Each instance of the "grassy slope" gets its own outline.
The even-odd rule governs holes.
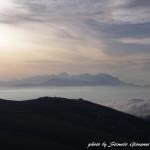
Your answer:
[[[19,102],[0,100],[0,139],[2,144],[0,146],[11,149],[15,149],[28,150],[32,149],[41,150],[45,150],[49,149],[56,150],[62,149],[63,150],[73,150],[86,149],[89,142],[117,141],[139,141],[148,142],[150,138],[150,122],[136,117],[119,112],[109,108],[92,103],[87,101],[79,100],[71,100],[60,98],[53,98],[46,97],[35,100],[25,101]]]

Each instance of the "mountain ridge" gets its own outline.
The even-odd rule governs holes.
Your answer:
[[[37,149],[37,150],[46,149],[52,149],[56,150],[60,149],[71,150],[77,150],[86,149],[89,142],[110,142],[114,141],[119,142],[145,142],[149,142],[150,134],[150,122],[146,120],[114,110],[114,109],[97,104],[81,99],[69,99],[57,97],[41,97],[41,98],[23,101],[16,101],[0,100],[0,136],[1,143],[0,148],[5,145],[5,148],[28,150]],[[123,147],[116,147],[112,148],[121,150]],[[125,147],[126,149],[130,149],[130,147]],[[87,148],[92,150],[92,147]]]
[[[140,86],[131,83],[127,83],[123,81],[121,81],[118,77],[114,77],[108,74],[104,73],[99,73],[94,75],[87,73],[82,74],[70,75],[65,72],[62,72],[62,73],[54,75],[55,74],[51,75],[35,76],[29,78],[25,78],[20,80],[12,80],[4,82],[0,82],[0,86],[15,86],[26,87],[38,86],[131,86],[138,87]]]

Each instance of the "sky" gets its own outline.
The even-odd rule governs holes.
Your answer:
[[[0,80],[6,80],[16,78],[18,79],[37,75],[43,75],[54,74],[62,72],[67,72],[70,74],[89,73],[93,74],[100,73],[107,73],[120,78],[121,80],[138,84],[150,84],[149,76],[150,77],[150,0],[77,0],[0,0]]]

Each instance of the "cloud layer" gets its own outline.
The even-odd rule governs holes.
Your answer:
[[[136,99],[130,99],[130,100],[123,102],[119,102],[111,104],[108,105],[108,106],[123,112],[127,113],[140,117],[148,119],[150,119],[150,100]]]

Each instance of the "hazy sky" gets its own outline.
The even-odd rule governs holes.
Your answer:
[[[38,75],[42,75],[63,72],[67,72],[70,74],[86,73],[84,72],[95,73],[103,72],[116,76],[125,81],[141,84],[150,84],[149,76],[150,78],[150,0],[0,0],[0,80],[5,80],[13,78],[20,78]]]

